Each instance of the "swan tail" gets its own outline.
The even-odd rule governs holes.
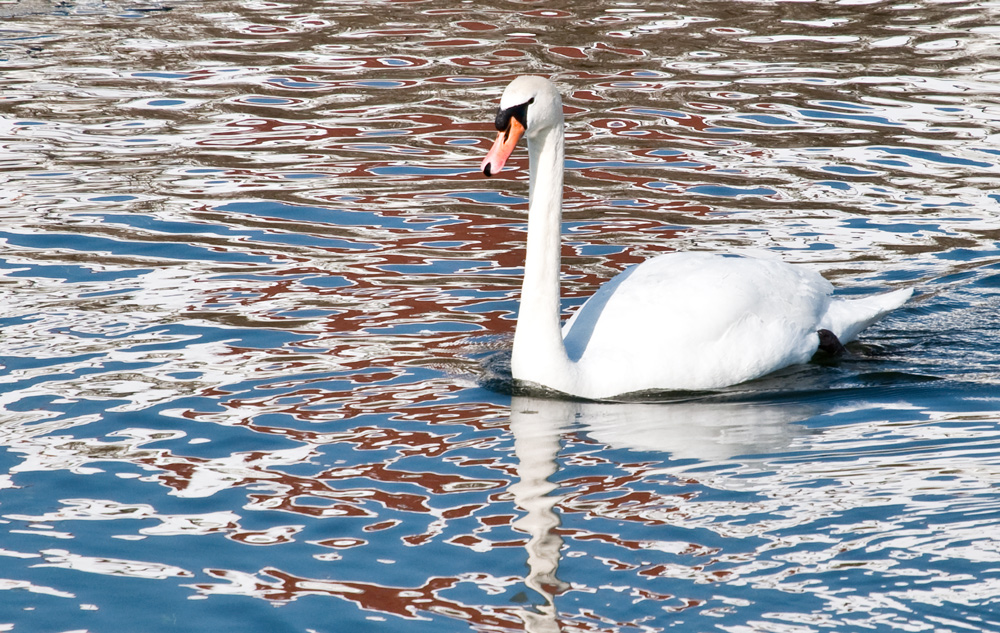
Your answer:
[[[863,330],[906,303],[913,293],[912,289],[907,288],[886,293],[854,299],[834,298],[821,322],[821,328],[832,331],[844,343],[854,340]]]

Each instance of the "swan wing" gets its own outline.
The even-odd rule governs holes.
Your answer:
[[[570,360],[575,362],[580,396],[603,397],[653,389],[713,389],[753,379],[789,365],[808,361],[819,345],[816,331],[829,308],[833,286],[814,270],[777,261],[699,253],[673,253],[654,258],[627,270],[600,289],[564,326],[564,340]]]

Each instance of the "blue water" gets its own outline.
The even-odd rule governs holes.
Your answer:
[[[615,4],[558,8],[414,3],[57,3],[36,0],[0,7],[0,296],[0,630],[21,632],[216,631],[531,631],[794,633],[830,631],[1000,631],[1000,267],[994,15],[986,5],[936,4],[691,3],[682,8]],[[567,314],[614,274],[652,254],[679,249],[768,254],[822,271],[846,295],[913,286],[917,298],[865,333],[845,358],[795,367],[748,384],[651,403],[584,403],[516,397],[486,387],[508,348],[517,310],[527,188],[524,153],[489,182],[478,174],[500,92],[511,76],[526,72],[551,74],[564,91],[568,124],[563,299]]]

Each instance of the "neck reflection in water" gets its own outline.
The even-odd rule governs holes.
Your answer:
[[[556,597],[573,588],[573,578],[561,579],[558,574],[563,539],[559,532],[561,523],[557,508],[564,498],[558,491],[559,452],[564,433],[581,432],[609,448],[656,453],[666,460],[705,464],[743,457],[753,461],[753,456],[781,452],[789,447],[796,437],[808,433],[809,429],[794,423],[809,417],[812,408],[801,404],[782,405],[735,402],[609,403],[569,401],[514,396],[511,405],[510,430],[513,435],[518,479],[510,488],[515,504],[525,513],[513,526],[528,535],[526,585],[545,601],[531,610],[523,609],[520,614],[531,633],[549,633],[560,630]]]

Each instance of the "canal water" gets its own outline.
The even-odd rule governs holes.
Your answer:
[[[0,630],[21,632],[244,631],[440,631],[817,633],[823,631],[996,631],[1000,622],[1000,3],[920,0],[597,2],[346,1],[0,1]],[[635,261],[674,250],[753,253],[815,268],[849,296],[912,286],[916,298],[866,333],[842,360],[794,367],[746,385],[655,402],[584,403],[511,396],[502,387],[520,287],[527,188],[526,153],[489,181],[479,172],[502,87],[525,72],[550,76],[563,92],[568,130],[562,300],[567,315],[603,282]]]

